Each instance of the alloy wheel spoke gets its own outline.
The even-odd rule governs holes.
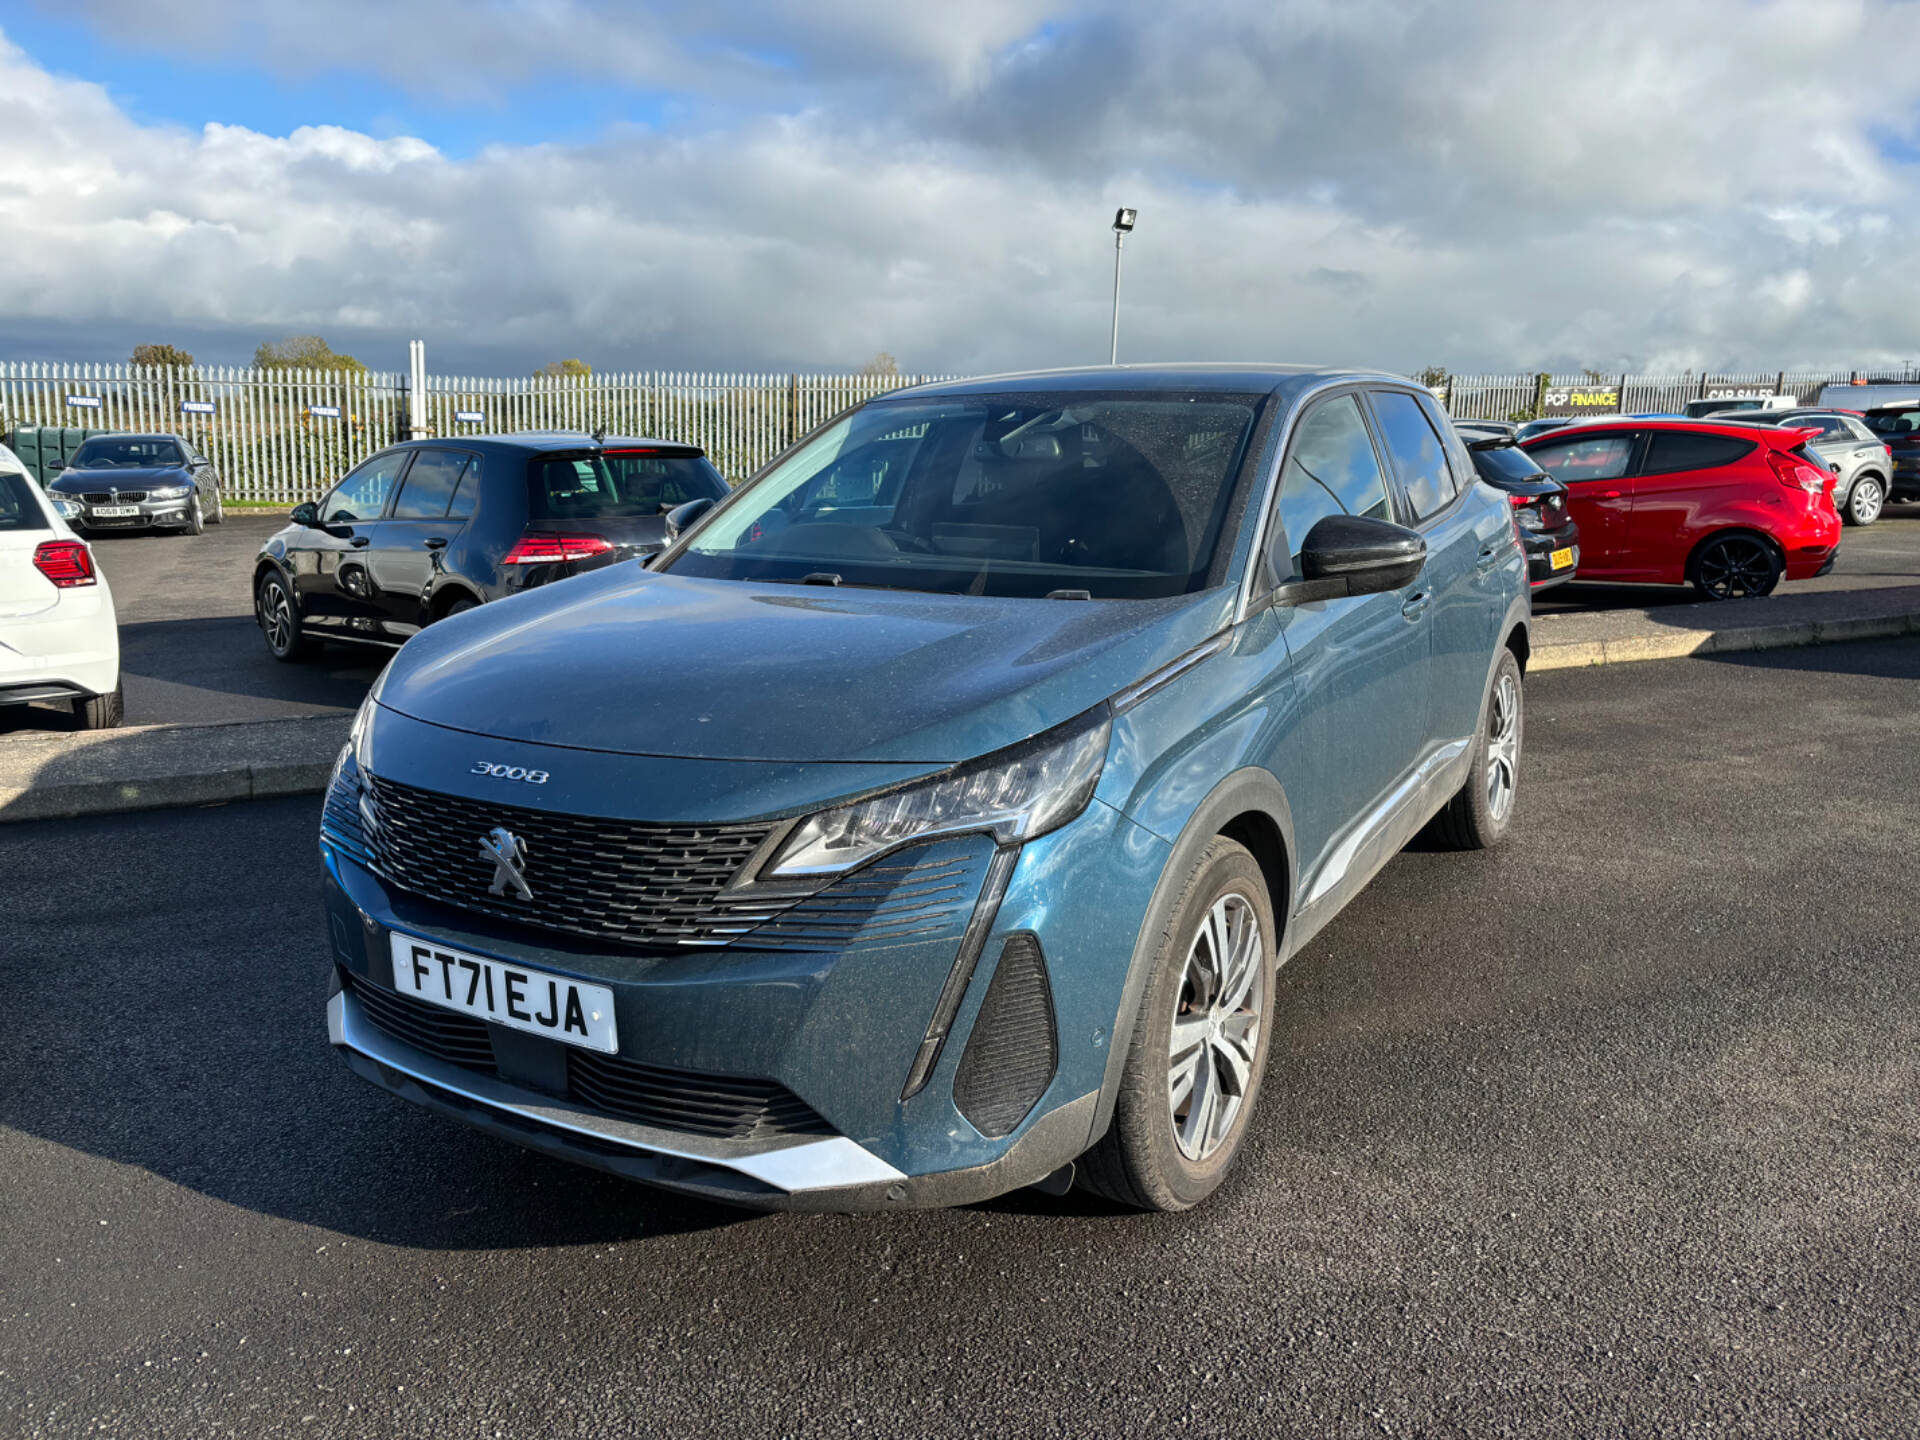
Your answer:
[[[1182,1147],[1191,1157],[1203,1158],[1209,1147],[1210,1132],[1218,1097],[1218,1083],[1207,1051],[1203,1048],[1196,1066],[1193,1086],[1187,1099],[1188,1113],[1180,1136]]]
[[[1186,1102],[1193,1091],[1201,1064],[1205,1057],[1205,1046],[1201,1045],[1173,1065],[1169,1077],[1169,1102],[1176,1114],[1182,1104]]]
[[[1227,1043],[1224,1035],[1211,1046],[1216,1063],[1216,1068],[1222,1079],[1226,1092],[1235,1097],[1245,1097],[1250,1087],[1252,1064],[1251,1053],[1234,1044]]]
[[[1170,1055],[1176,1067],[1187,1057],[1205,1043],[1208,1029],[1208,1019],[1204,1013],[1182,1017],[1177,1015],[1171,1028]]]

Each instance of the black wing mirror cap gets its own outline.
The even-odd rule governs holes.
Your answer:
[[[703,497],[672,508],[665,515],[664,524],[666,540],[670,543],[677,539],[681,533],[712,508],[715,503],[712,499]]]
[[[297,505],[290,511],[290,520],[295,524],[306,526],[312,526],[317,524],[318,509],[316,502],[308,501]]]
[[[1418,576],[1426,556],[1426,541],[1417,532],[1391,522],[1364,516],[1333,515],[1322,518],[1309,532],[1300,555],[1301,574],[1308,582],[1345,580],[1348,595],[1365,595],[1404,588]]]

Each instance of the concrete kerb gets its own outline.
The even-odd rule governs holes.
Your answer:
[[[351,723],[348,716],[328,715],[215,725],[126,727],[121,730],[43,735],[16,733],[0,739],[0,822],[57,818],[210,804],[256,798],[321,793]]]
[[[1920,632],[1920,608],[1893,614],[1803,620],[1776,624],[1738,626],[1721,630],[1677,629],[1588,641],[1556,642],[1548,638],[1537,639],[1529,660],[1529,672],[1605,664],[1723,654],[1877,638],[1889,638]]]

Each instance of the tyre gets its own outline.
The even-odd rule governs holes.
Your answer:
[[[188,508],[188,518],[184,530],[187,534],[197,536],[203,534],[205,527],[200,498],[197,492],[191,497]]]
[[[1277,942],[1272,906],[1262,870],[1248,849],[1229,839],[1216,836],[1193,864],[1159,941],[1127,1055],[1109,1131],[1080,1161],[1079,1182],[1104,1197],[1144,1210],[1178,1211],[1200,1203],[1220,1185],[1233,1163],[1254,1111],[1271,1039]]]
[[[1774,547],[1758,536],[1742,532],[1734,532],[1713,537],[1703,544],[1691,563],[1689,579],[1705,598],[1714,601],[1767,596],[1777,586],[1784,568]]]
[[[224,520],[224,500],[222,492],[215,492],[213,512],[206,522],[211,525],[221,525]]]
[[[454,601],[449,605],[442,618],[449,618],[478,608],[478,603],[471,599],[463,598]]]
[[[283,662],[297,662],[308,658],[314,653],[315,644],[304,632],[294,600],[285,580],[279,574],[270,572],[259,581],[256,596],[257,614],[264,638],[273,657]]]
[[[117,684],[112,692],[83,699],[77,698],[71,702],[74,714],[82,730],[97,730],[115,728],[121,724],[124,711],[122,686]]]
[[[1524,740],[1524,683],[1519,663],[1511,651],[1503,650],[1484,705],[1485,719],[1478,734],[1467,779],[1460,790],[1435,817],[1429,831],[1445,847],[1461,850],[1484,849],[1500,844],[1508,834],[1515,808],[1519,764]]]
[[[1862,475],[1856,479],[1841,513],[1843,521],[1851,525],[1860,526],[1872,525],[1880,516],[1886,503],[1884,484],[1877,475]]]

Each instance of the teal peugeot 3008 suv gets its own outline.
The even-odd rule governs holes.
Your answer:
[[[807,437],[724,500],[681,507],[668,549],[450,618],[406,643],[357,717],[324,805],[333,1043],[356,1073],[399,1096],[536,1150],[671,1189],[762,1207],[860,1210],[970,1202],[1028,1184],[1079,1182],[1133,1206],[1184,1209],[1219,1185],[1252,1123],[1274,1025],[1275,973],[1422,827],[1459,848],[1498,843],[1514,816],[1530,611],[1525,561],[1505,496],[1485,486],[1429,393],[1389,374],[1262,366],[1163,366],[1027,374],[905,389],[850,411]]]

